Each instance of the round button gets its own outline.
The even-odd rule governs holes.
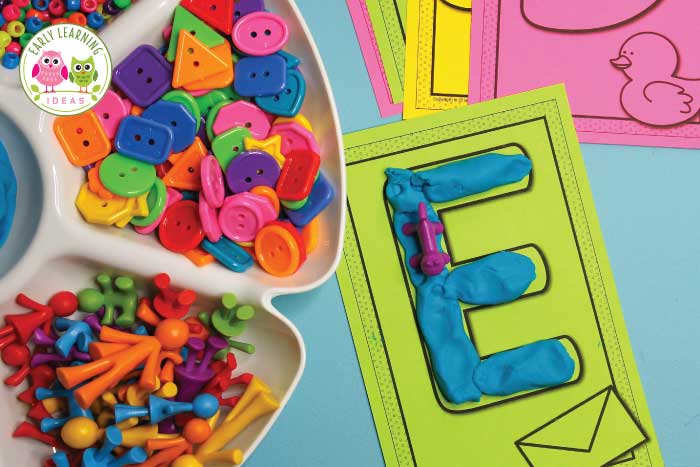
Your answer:
[[[157,178],[155,169],[153,165],[134,159],[130,158],[118,153],[112,153],[103,160],[99,170],[99,177],[105,187],[111,192],[119,196],[130,198],[139,196],[149,191]]]
[[[226,180],[229,187],[234,193],[246,192],[257,186],[264,186],[275,187],[279,178],[281,170],[278,163],[271,155],[264,151],[259,150],[245,151],[231,161],[226,172]]]
[[[277,223],[273,223],[262,228],[255,239],[255,255],[258,262],[265,271],[276,276],[287,276],[292,274],[300,267],[302,260],[302,247],[299,242],[290,231]]]
[[[199,212],[198,203],[191,200],[182,200],[169,207],[166,211],[159,228],[159,238],[164,247],[175,252],[183,252],[191,250],[197,247],[204,238],[204,234],[199,216]]]
[[[225,195],[225,190],[223,176],[220,164],[214,156],[210,155],[202,160],[200,168],[201,181],[202,185],[202,191],[206,197],[211,206],[218,209],[223,203]]]
[[[232,39],[236,48],[247,55],[260,56],[271,55],[281,50],[286,44],[289,39],[289,30],[287,24],[280,16],[267,12],[256,12],[245,16],[238,20],[234,25],[232,32]]]
[[[269,201],[275,212],[274,218],[277,218],[279,216],[280,208],[280,201],[274,189],[268,186],[256,186],[249,191],[252,193],[261,196],[265,197]]]
[[[252,241],[268,219],[266,219],[264,209],[259,201],[257,196],[249,193],[241,193],[226,198],[222,207],[219,213],[219,225],[224,235],[231,240],[235,242],[245,242]]]
[[[139,227],[144,227],[150,225],[160,217],[166,207],[167,197],[167,190],[161,179],[157,178],[147,197],[147,202],[149,209],[148,215],[143,217],[133,217],[130,221],[132,225]]]
[[[199,198],[199,214],[203,230],[207,238],[210,242],[215,243],[221,239],[222,233],[217,217],[216,209],[209,202],[207,197],[202,193]]]

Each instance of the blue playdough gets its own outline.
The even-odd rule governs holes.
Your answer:
[[[571,378],[573,362],[559,341],[541,341],[505,353],[509,363],[528,368],[534,354],[542,372],[535,377],[534,371],[513,377],[503,374],[510,368],[498,361],[488,364],[482,363],[464,328],[460,302],[478,305],[491,305],[509,302],[521,296],[535,278],[535,266],[528,257],[512,252],[500,252],[434,276],[427,276],[418,269],[410,267],[409,259],[421,250],[416,236],[407,236],[401,231],[405,223],[417,223],[417,206],[423,201],[428,207],[428,219],[434,222],[440,221],[429,202],[446,202],[521,180],[529,174],[532,168],[530,160],[523,155],[509,156],[497,154],[488,154],[444,165],[435,169],[419,172],[392,168],[385,170],[388,178],[386,194],[394,210],[394,231],[402,246],[409,275],[417,291],[417,316],[420,329],[429,352],[434,375],[441,392],[452,403],[459,404],[469,401],[479,401],[483,390],[474,380],[475,372],[479,371],[480,382],[489,381],[492,385],[483,385],[493,394],[505,395],[538,387],[560,384]]]
[[[17,190],[17,183],[15,174],[4,146],[0,141],[0,248],[4,245],[9,235],[13,223],[16,206]]]
[[[551,339],[536,342],[514,349],[498,353],[490,357],[478,366],[474,375],[474,381],[477,386],[484,394],[502,396],[508,395],[518,392],[563,384],[574,376],[575,364],[563,346],[558,340]]]

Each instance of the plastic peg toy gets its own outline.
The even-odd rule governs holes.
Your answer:
[[[210,394],[200,394],[194,398],[192,402],[182,402],[170,401],[156,396],[150,395],[148,399],[148,406],[131,406],[122,404],[118,404],[114,407],[115,419],[117,423],[133,417],[149,417],[150,424],[157,424],[165,419],[181,413],[192,412],[196,416],[202,418],[208,418],[214,415],[219,408],[218,400]]]
[[[99,449],[95,448],[89,448],[84,451],[83,458],[82,467],[122,467],[126,465],[137,464],[145,461],[148,456],[144,449],[140,447],[135,447],[130,449],[120,457],[115,457],[112,453],[117,447],[121,445],[123,439],[121,431],[115,426],[110,426],[105,429],[105,433],[103,443]]]
[[[69,316],[77,310],[78,301],[74,293],[63,291],[52,296],[47,305],[43,305],[32,300],[21,292],[16,298],[16,302],[19,306],[33,311],[22,315],[12,314],[6,315],[4,318],[6,325],[0,329],[0,350],[13,342],[25,344],[29,341],[35,330],[41,327],[47,334],[50,330],[51,320],[55,317],[64,317]]]
[[[3,348],[0,354],[2,361],[7,365],[18,368],[15,372],[9,376],[4,380],[4,384],[10,386],[17,386],[23,382],[30,373],[30,366],[29,362],[30,358],[30,350],[25,344],[21,344],[14,342]]]
[[[130,116],[123,118],[119,126],[114,142],[115,148],[119,153],[142,162],[150,164],[159,164],[167,160],[172,150],[175,150],[174,141],[175,141],[174,128],[152,117],[159,117],[158,109],[149,113],[149,109],[153,108],[156,104],[154,106],[148,107],[140,117]],[[145,117],[148,113],[151,117]]]
[[[253,421],[279,408],[279,401],[273,396],[270,388],[255,376],[247,386],[245,391],[236,405],[227,415],[219,426],[215,428],[209,438],[199,448],[196,453],[196,458],[203,463],[207,456],[220,450],[225,446]]]
[[[38,427],[31,423],[26,421],[21,423],[14,431],[12,435],[13,438],[31,438],[53,447],[60,447],[61,445],[60,441],[55,437],[42,432]]]
[[[153,280],[153,284],[159,291],[153,300],[153,306],[160,316],[167,318],[182,318],[188,313],[190,308],[197,298],[197,295],[194,291],[172,287],[169,275],[162,273],[155,276]]]
[[[254,308],[248,305],[237,306],[236,298],[234,294],[229,293],[223,295],[221,299],[221,308],[216,309],[211,316],[211,324],[219,333],[227,337],[234,337],[243,333],[247,325],[247,321],[253,318],[255,314]]]
[[[68,388],[72,388],[86,381],[91,380],[75,391],[75,397],[81,407],[87,408],[103,393],[108,389],[112,388],[134,369],[144,364],[139,380],[139,384],[146,389],[154,389],[157,385],[157,367],[162,346],[158,339],[148,336],[139,336],[120,332],[112,329],[107,326],[103,326],[100,336],[100,341],[125,344],[129,344],[126,348],[102,357],[94,361],[79,366],[63,367],[57,369],[57,375],[60,382]]]
[[[172,73],[172,66],[165,60],[157,49],[150,45],[140,45],[120,63],[113,69],[113,83],[137,106],[146,107],[158,100],[169,90]]]
[[[98,440],[102,433],[96,422],[92,419],[85,417],[74,417],[66,422],[61,429],[61,438],[66,445],[73,449],[86,449],[94,445]]]
[[[239,449],[231,449],[233,450],[218,451],[201,457],[201,459],[190,454],[183,455],[174,460],[171,466],[174,467],[204,467],[205,464],[211,463],[218,464],[223,463],[231,465],[240,465],[243,461],[243,452]]]
[[[93,335],[92,330],[88,324],[82,321],[76,321],[60,317],[55,319],[53,325],[55,330],[64,332],[56,341],[54,345],[58,353],[64,357],[68,357],[71,351],[76,348],[83,352],[87,352],[89,344],[95,340]]]
[[[118,276],[114,279],[106,274],[99,274],[95,279],[101,290],[90,288],[81,290],[78,294],[78,300],[82,311],[89,313],[96,313],[104,306],[104,314],[100,323],[106,325],[115,324],[126,327],[133,325],[135,321],[138,298],[133,279],[127,276]],[[115,316],[117,308],[120,310],[119,317]]]
[[[194,338],[190,338],[188,342],[188,355],[185,363],[175,367],[175,381],[178,386],[179,390],[176,400],[183,402],[191,401],[200,391],[205,384],[214,376],[214,372],[208,367],[216,353],[220,350],[227,347],[227,343],[223,338],[216,336],[210,336],[207,340],[206,344],[200,339]],[[197,352],[204,351],[202,358],[197,363]]]
[[[421,248],[421,253],[411,257],[409,261],[412,268],[420,268],[424,274],[431,276],[438,275],[450,261],[449,255],[441,252],[437,244],[437,240],[444,231],[443,223],[437,222],[431,222],[428,218],[426,204],[421,201],[418,206],[418,218],[416,224],[410,223],[404,224],[402,228],[403,233],[408,236],[413,235],[417,235]]]
[[[29,372],[29,376],[32,384],[24,391],[19,394],[16,398],[20,401],[30,405],[34,404],[38,401],[35,396],[36,389],[40,387],[48,387],[54,383],[56,379],[55,370],[47,365],[38,365],[31,368]]]

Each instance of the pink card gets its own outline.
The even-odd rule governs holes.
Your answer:
[[[367,9],[364,0],[346,0],[347,4],[357,36],[377,102],[381,117],[384,118],[402,113],[402,104],[393,102],[377,45]]]
[[[584,142],[689,148],[700,148],[700,40],[698,24],[700,0],[473,0],[473,9],[470,102],[478,102],[562,82],[566,85],[580,140]]]

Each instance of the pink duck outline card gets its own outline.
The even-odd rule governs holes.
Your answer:
[[[695,0],[518,0],[473,0],[472,47],[469,102],[478,102],[563,82],[567,89],[579,138],[582,142],[687,148],[700,148],[700,43],[697,32],[697,19],[700,14],[700,3]]]

